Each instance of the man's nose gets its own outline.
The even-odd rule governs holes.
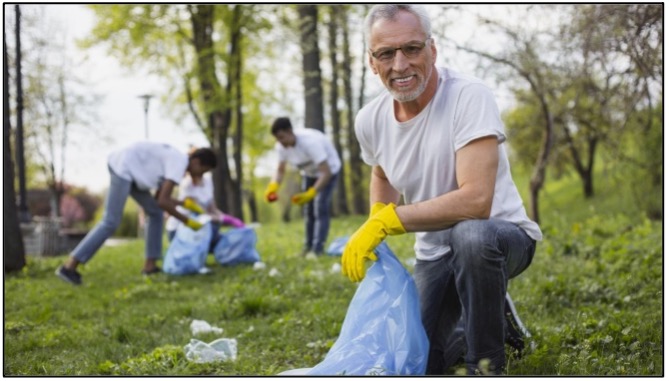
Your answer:
[[[404,54],[401,50],[397,50],[393,59],[393,63],[392,67],[395,72],[399,72],[400,73],[407,69],[409,66],[409,60]]]

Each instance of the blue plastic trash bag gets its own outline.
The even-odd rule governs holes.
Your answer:
[[[328,255],[335,256],[341,256],[343,253],[345,246],[349,239],[348,235],[343,237],[339,237],[332,241],[328,247],[327,246],[326,252]]]
[[[181,275],[198,273],[199,270],[204,267],[212,234],[212,230],[209,222],[205,222],[199,230],[195,231],[183,224],[179,224],[174,237],[169,246],[163,262],[163,272],[174,275]]]
[[[222,265],[233,265],[243,263],[254,263],[260,261],[260,256],[256,249],[257,237],[255,230],[249,227],[242,227],[228,230],[230,231],[221,233],[220,238],[213,249],[215,260]]]
[[[428,358],[429,343],[421,321],[418,295],[414,280],[388,247],[386,243],[382,243],[375,251],[379,259],[368,270],[365,277],[359,286],[348,308],[339,337],[322,362],[310,369],[300,369],[282,373],[282,375],[296,374],[311,375],[370,375],[391,376],[424,375]]]

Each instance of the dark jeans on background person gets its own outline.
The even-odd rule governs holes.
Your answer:
[[[324,250],[324,246],[329,234],[330,220],[330,209],[333,192],[336,185],[339,173],[332,175],[329,181],[324,188],[319,191],[314,199],[305,205],[303,210],[305,222],[305,236],[304,249],[313,251],[317,254],[322,254]],[[302,191],[305,191],[316,183],[318,178],[303,176],[302,181]]]
[[[105,205],[105,209],[102,219],[84,238],[75,248],[70,255],[82,264],[88,262],[110,236],[111,237],[121,223],[125,202],[130,195],[142,208],[146,214],[145,245],[145,258],[150,259],[160,259],[162,254],[163,211],[149,191],[138,189],[134,183],[118,176],[109,167],[110,177],[110,185]]]
[[[534,255],[536,244],[521,228],[512,223],[500,220],[469,220],[458,223],[450,231],[450,252],[435,261],[417,260],[413,276],[419,293],[422,319],[430,344],[430,351],[426,374],[443,374],[447,371],[446,367],[451,360],[443,357],[448,354],[449,339],[458,335],[453,335],[459,320],[463,316],[467,350],[465,360],[468,372],[474,373],[481,359],[489,359],[490,368],[499,373],[505,367],[505,328],[504,307],[508,280],[518,275],[529,266]]]

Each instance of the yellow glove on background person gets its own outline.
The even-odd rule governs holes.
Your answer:
[[[194,219],[188,218],[185,224],[190,228],[195,231],[196,231],[202,228],[203,226],[203,224]]]
[[[279,188],[279,183],[273,181],[268,184],[264,196],[267,202],[273,202],[277,200],[278,198],[277,192]]]
[[[386,206],[386,204],[381,202],[377,202],[373,204],[370,209],[369,217],[371,217],[374,215]]]
[[[309,187],[306,192],[298,193],[292,196],[291,200],[293,204],[302,205],[309,202],[315,197],[317,192],[316,191],[314,187]]]
[[[193,212],[200,214],[204,214],[205,212],[203,208],[192,198],[190,197],[186,197],[183,202],[183,207]]]
[[[365,261],[368,260],[376,261],[378,259],[373,251],[388,235],[397,235],[406,233],[395,211],[395,203],[389,203],[369,218],[350,238],[343,252],[342,259],[342,273],[350,278],[352,282],[357,282],[363,279],[365,275]]]

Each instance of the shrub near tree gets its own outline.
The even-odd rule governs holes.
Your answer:
[[[73,187],[71,188],[66,188],[65,196],[73,198],[76,204],[76,208],[81,211],[81,218],[72,220],[72,226],[80,226],[91,227],[97,211],[101,206],[104,200],[101,196],[91,193],[85,188]],[[61,213],[64,212],[62,205],[61,207]]]
[[[53,205],[51,191],[41,188],[35,188],[27,190],[27,203],[31,215],[44,217],[53,216],[57,216],[62,218],[62,226],[68,228],[73,227],[86,228],[90,226],[96,216],[96,212],[102,204],[102,198],[89,192],[86,188],[75,187],[67,184],[63,186],[64,192],[61,198],[61,203],[58,211],[52,210]]]

